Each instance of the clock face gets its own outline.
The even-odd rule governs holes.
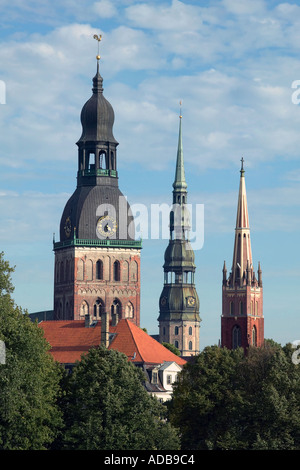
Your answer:
[[[192,307],[193,306],[194,306],[196,301],[194,297],[191,296],[187,298],[187,302],[188,306]]]
[[[66,217],[68,218],[66,219],[64,228],[65,234],[68,238],[69,237],[71,233],[71,229],[72,225],[71,226],[71,221],[70,217]]]
[[[117,226],[115,219],[109,216],[103,216],[98,220],[96,228],[97,234],[105,238],[109,238],[113,236],[116,232]]]

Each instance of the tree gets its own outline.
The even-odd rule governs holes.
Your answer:
[[[175,354],[175,355],[180,356],[180,351],[177,347],[170,343],[164,342],[162,342],[162,345],[168,349]]]
[[[41,329],[31,321],[27,313],[23,312],[21,308],[15,305],[11,295],[14,289],[11,280],[11,274],[14,270],[4,258],[4,254],[0,252],[0,339],[5,346],[5,363],[0,363],[0,450],[40,450],[48,448],[55,437],[62,422],[61,413],[56,403],[60,390],[61,369],[47,352],[49,348],[44,338]]]
[[[99,347],[91,350],[75,365],[66,385],[66,396],[63,405],[66,427],[62,435],[62,449],[94,450],[170,450],[179,448],[179,440],[176,432],[166,420],[166,408],[158,400],[147,393],[143,385],[145,377],[142,371],[128,361],[127,357],[120,352]]]
[[[283,348],[274,342],[267,342],[264,348],[250,348],[245,355],[242,349],[231,351],[224,348],[208,347],[196,358],[195,362],[185,366],[174,388],[173,398],[170,404],[170,421],[181,430],[183,449],[260,450],[300,449],[300,368],[292,362],[292,348],[288,345]]]
[[[239,411],[239,423],[240,427],[239,438],[239,448],[262,450],[300,450],[300,370],[298,365],[293,364],[292,359],[293,350],[289,344],[283,348],[272,341],[266,343],[265,348],[250,348],[246,357],[239,369],[240,389],[243,396],[243,405]]]
[[[238,406],[238,397],[235,392],[234,385],[236,377],[236,369],[243,356],[242,350],[231,351],[215,346],[205,348],[192,362],[186,364],[178,377],[177,381],[174,385],[173,397],[170,403],[170,422],[180,430],[182,449],[204,450],[218,448],[217,442],[219,435],[225,433],[229,426],[228,417],[229,409],[233,406]]]

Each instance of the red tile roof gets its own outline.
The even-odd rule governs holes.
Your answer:
[[[96,347],[100,345],[101,335],[101,322],[97,322],[95,326],[87,328],[84,320],[70,320],[68,321],[43,321],[38,324],[44,331],[45,338],[51,347],[50,351],[55,360],[63,364],[74,364],[76,360],[80,360],[82,354],[86,354],[91,347]],[[110,326],[110,333],[115,334],[109,348],[123,352],[133,363],[154,364],[161,364],[166,361],[175,362],[182,367],[187,361],[177,356],[167,349],[137,326],[127,319],[122,319],[115,327]]]

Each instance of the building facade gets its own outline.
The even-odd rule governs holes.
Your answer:
[[[195,256],[189,240],[190,222],[190,215],[187,206],[187,184],[185,178],[182,139],[182,116],[180,116],[178,148],[177,155],[175,178],[173,185],[173,203],[170,215],[170,240],[165,252],[164,261],[164,286],[159,301],[159,341],[174,344],[179,349],[181,356],[190,356],[198,354],[200,349],[200,329],[199,300],[195,285]]]
[[[223,268],[222,299],[221,336],[221,346],[230,349],[234,349],[242,346],[245,350],[250,346],[262,347],[264,343],[263,289],[262,282],[262,272],[259,262],[258,265],[257,278],[253,267],[249,220],[245,180],[245,172],[242,158],[242,165],[240,173],[240,181],[237,212],[233,258],[231,273],[227,277],[227,270],[225,261]]]
[[[82,108],[81,114],[82,134],[77,143],[78,153],[77,187],[65,206],[61,219],[59,241],[54,241],[55,266],[54,271],[54,320],[79,320],[89,316],[90,321],[100,319],[104,312],[108,314],[112,324],[116,324],[121,318],[128,318],[138,326],[140,322],[140,260],[141,242],[136,240],[134,222],[130,208],[126,198],[119,189],[117,165],[117,149],[118,143],[113,136],[114,110],[103,94],[103,80],[99,72],[99,56],[97,56],[97,71],[93,81],[92,95]]]

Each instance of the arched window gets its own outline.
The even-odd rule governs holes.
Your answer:
[[[125,318],[133,318],[134,316],[134,308],[131,302],[128,302],[125,308]]]
[[[235,349],[241,346],[241,328],[237,325],[236,324],[233,328],[232,333],[232,348]]]
[[[191,352],[192,348],[192,341],[189,341],[189,349]]]
[[[99,280],[103,280],[103,264],[102,260],[98,260],[96,263],[96,279]]]
[[[95,153],[91,152],[90,154],[89,152],[88,161],[88,169],[91,170],[95,170]]]
[[[189,335],[192,335],[193,334],[191,325],[189,328]]]
[[[177,340],[175,340],[174,344],[176,348],[179,348],[179,344]]]
[[[175,335],[178,335],[179,334],[179,330],[178,326],[175,326]]]
[[[253,346],[257,346],[257,332],[255,326],[253,326],[252,331],[252,344]]]
[[[111,306],[111,310],[112,326],[116,326],[118,322],[122,315],[122,309],[121,302],[117,299],[116,298],[113,302],[113,303]]]
[[[87,302],[85,301],[83,301],[80,308],[80,316],[84,316],[88,314],[89,312],[89,307]]]
[[[94,317],[97,318],[101,318],[102,313],[105,311],[105,305],[102,299],[98,298],[95,303],[94,306]]]
[[[99,156],[99,169],[106,169],[107,165],[106,164],[106,153],[104,151],[100,151]]]
[[[113,268],[113,277],[114,281],[120,281],[120,263],[117,259],[114,263]]]

